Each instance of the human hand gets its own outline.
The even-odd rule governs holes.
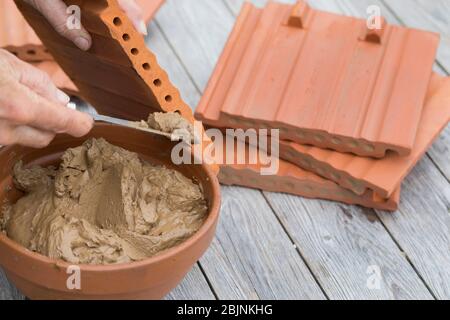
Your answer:
[[[69,29],[66,22],[69,16],[67,12],[67,5],[61,0],[24,0],[44,15],[49,22],[55,29],[58,33],[74,43],[76,46],[85,51],[91,47],[92,41],[91,37],[83,26],[79,29]],[[147,35],[147,28],[142,16],[141,8],[139,6],[134,0],[118,0],[118,3],[131,20],[137,30],[144,35]]]
[[[66,133],[78,137],[85,135],[92,129],[93,119],[88,115],[65,107],[69,101],[69,97],[55,86],[47,74],[20,60],[5,50],[0,50],[0,145],[8,145],[17,144],[39,148],[47,146],[57,133]]]

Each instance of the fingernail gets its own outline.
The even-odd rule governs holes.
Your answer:
[[[86,39],[82,37],[77,37],[74,42],[78,48],[79,47],[82,50],[87,51],[89,49],[90,45],[89,41]]]
[[[57,98],[62,104],[67,105],[70,101],[70,97],[65,93],[59,89],[57,89]]]
[[[144,21],[141,20],[138,25],[138,31],[142,34],[146,36],[148,35],[147,27]]]
[[[68,102],[70,103],[67,103],[66,107],[73,110],[77,110],[76,104],[72,102]]]

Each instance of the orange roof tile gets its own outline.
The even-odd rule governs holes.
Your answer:
[[[432,79],[427,100],[419,126],[416,140],[410,155],[403,157],[391,153],[382,159],[365,158],[323,149],[287,142],[282,142],[280,148],[280,156],[306,169],[336,182],[340,185],[358,194],[363,194],[369,190],[373,190],[383,198],[387,198],[398,188],[402,181],[424,154],[448,123],[450,118],[450,78],[443,78],[435,74]]]
[[[444,78],[434,73],[430,84],[424,109],[417,134],[417,138],[411,154],[404,157],[391,153],[382,159],[367,158],[299,144],[287,141],[280,141],[280,157],[305,169],[337,183],[341,186],[359,195],[363,195],[368,191],[373,191],[383,198],[389,198],[396,190],[406,176],[420,159],[449,122],[450,116],[450,78]]]
[[[371,191],[367,191],[364,195],[357,195],[333,182],[306,171],[286,161],[280,161],[279,166],[279,171],[277,175],[261,175],[259,170],[263,167],[260,163],[256,164],[236,165],[222,165],[219,174],[219,180],[222,184],[231,185],[236,185],[270,191],[287,193],[301,196],[309,198],[330,200],[372,208],[389,211],[393,211],[397,210],[400,199],[400,188],[397,189],[390,199],[383,199],[379,197]],[[252,147],[247,145],[247,149]]]
[[[39,39],[18,10],[13,0],[0,0],[0,48],[3,48],[13,53],[21,59],[27,61],[37,61],[52,60],[52,57],[44,47]]]
[[[359,195],[363,195],[369,191],[375,191],[381,198],[389,198],[401,184],[403,180],[424,154],[448,123],[450,118],[450,78],[445,78],[433,73],[429,87],[426,101],[419,125],[417,136],[411,154],[403,157],[390,152],[385,158],[379,159],[360,157],[353,155],[287,141],[280,141],[280,157],[305,169],[337,183],[341,186]],[[203,118],[204,123],[211,126],[218,125],[215,119]],[[230,123],[223,121],[218,126],[223,128],[229,127]],[[214,113],[214,108],[211,104],[211,109],[207,108],[206,114]]]
[[[365,20],[328,13],[312,9],[300,1],[296,6],[271,2],[262,10],[246,2],[244,6],[197,111],[197,117],[201,120],[207,119],[213,125],[228,124],[232,127],[256,128],[276,127],[281,129],[280,138],[365,156],[383,157],[388,149],[403,155],[409,154],[413,146],[435,57],[439,36],[433,33],[384,24],[383,29],[377,32],[368,31]]]

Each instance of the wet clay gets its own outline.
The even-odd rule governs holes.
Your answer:
[[[10,238],[31,250],[56,259],[62,259],[71,263],[82,264],[115,264],[141,260],[178,244],[192,235],[202,226],[207,214],[207,206],[200,186],[176,171],[160,166],[154,166],[140,160],[137,154],[112,145],[103,139],[90,139],[79,147],[67,150],[63,155],[59,168],[44,168],[37,166],[27,169],[19,162],[14,169],[14,180],[16,187],[27,194],[15,204],[7,207],[2,228]]]
[[[180,137],[180,139],[189,143],[193,143],[196,141],[194,133],[194,126],[186,119],[177,112],[158,112],[150,114],[147,121],[143,121],[139,122],[139,126],[153,129],[172,134],[174,136]]]

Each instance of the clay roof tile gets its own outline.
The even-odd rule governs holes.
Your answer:
[[[240,126],[257,128],[276,127],[281,129],[280,136],[284,139],[364,156],[383,157],[388,149],[403,155],[408,155],[413,147],[440,36],[433,33],[386,24],[382,24],[382,29],[377,31],[367,30],[367,21],[312,9],[301,1],[295,6],[269,2],[263,10],[248,3],[244,5],[231,35],[197,111],[198,119],[214,119],[215,123],[227,122],[233,127]]]

